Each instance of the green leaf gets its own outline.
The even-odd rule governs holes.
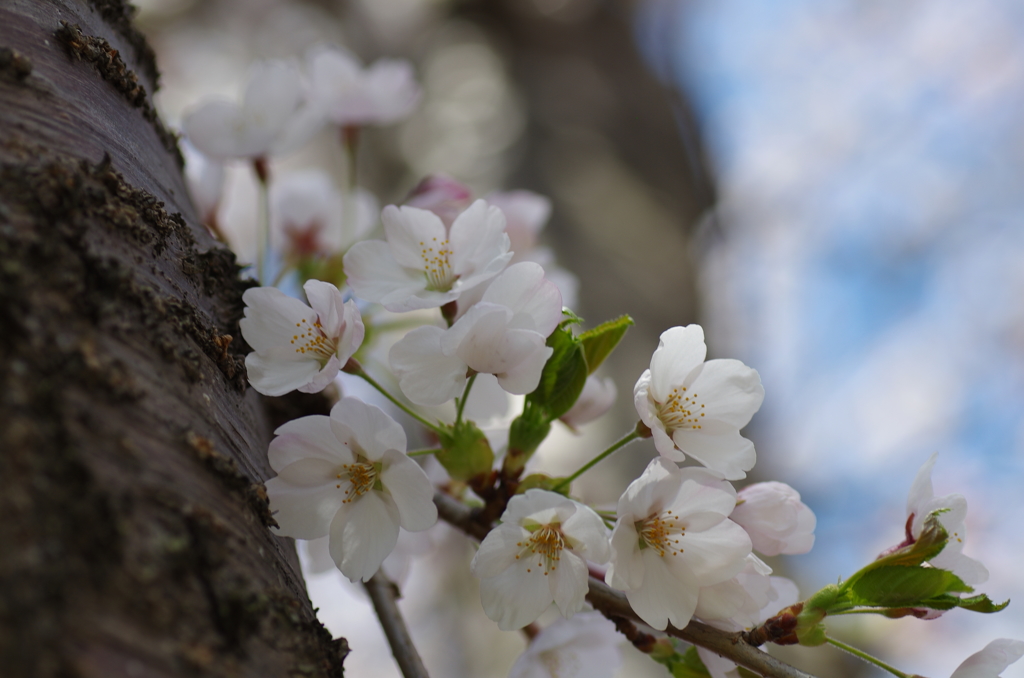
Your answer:
[[[1011,601],[1007,600],[1000,604],[993,603],[986,594],[981,594],[968,598],[959,598],[957,607],[981,613],[993,613],[998,612],[1006,608]]]
[[[868,573],[874,570],[889,566],[917,566],[939,555],[945,547],[948,541],[948,534],[939,521],[938,516],[949,509],[943,509],[932,512],[925,520],[920,537],[914,543],[876,560],[862,568],[841,584],[840,590],[843,594],[851,591],[858,581]]]
[[[570,409],[575,402],[583,388],[587,375],[587,364],[581,342],[566,329],[557,328],[547,340],[547,345],[553,348],[554,352],[545,365],[537,389],[527,397],[528,401],[543,409],[548,421],[553,421]]]
[[[474,423],[465,421],[455,429],[440,437],[442,451],[434,455],[454,480],[467,481],[480,474],[491,471],[494,461],[494,454],[485,436]]]
[[[927,600],[950,593],[961,593],[974,591],[952,572],[930,567],[890,565],[873,569],[859,578],[849,589],[851,602],[858,606],[893,608],[904,607],[922,607]]]
[[[581,334],[579,339],[583,345],[588,370],[588,374],[592,374],[603,362],[619,343],[630,326],[634,325],[633,319],[626,314],[618,318],[606,322]]]

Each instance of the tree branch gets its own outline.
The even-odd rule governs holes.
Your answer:
[[[767,678],[813,678],[815,677],[776,659],[742,639],[738,633],[727,633],[693,619],[684,629],[677,629],[671,626],[666,630],[667,634],[708,649],[730,660]],[[610,617],[623,617],[642,622],[630,606],[624,594],[609,587],[600,580],[590,577],[587,600],[598,610]],[[475,520],[471,509],[444,493],[435,493],[434,502],[441,518],[479,540],[485,537],[489,529]]]
[[[400,669],[405,678],[429,678],[428,673],[414,645],[406,625],[397,605],[399,594],[398,588],[379,571],[371,579],[364,584]]]

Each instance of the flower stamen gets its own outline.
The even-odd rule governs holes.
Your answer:
[[[663,423],[670,436],[672,432],[682,429],[699,430],[703,427],[700,423],[700,418],[705,416],[701,410],[705,409],[705,405],[698,402],[698,394],[695,393],[688,395],[686,386],[673,389],[666,402],[658,406],[658,417]]]
[[[655,514],[643,521],[636,522],[635,527],[639,536],[639,549],[652,548],[663,558],[666,554],[677,556],[685,550],[680,546],[680,537],[685,535],[685,529],[670,510],[662,514]]]
[[[427,289],[442,292],[450,290],[458,276],[453,275],[449,257],[452,253],[448,240],[442,240],[439,244],[434,237],[431,244],[420,241],[421,251],[421,257],[424,263],[423,270],[428,282]]]
[[[298,334],[293,335],[290,343],[295,346],[295,352],[304,355],[312,354],[322,364],[326,364],[329,359],[337,353],[337,339],[329,337],[324,331],[321,323],[318,317],[311,325],[308,319],[304,318],[296,326]]]
[[[379,465],[366,462],[357,462],[342,465],[335,478],[343,482],[335,485],[339,490],[346,481],[351,486],[344,491],[346,497],[342,503],[351,503],[378,485],[380,470]]]
[[[531,558],[535,556],[538,560],[537,567],[541,568],[545,576],[556,570],[557,564],[560,560],[562,551],[566,545],[566,538],[561,531],[559,523],[544,524],[533,531],[529,538],[516,544],[520,551],[515,556],[516,561],[524,557]],[[532,572],[532,567],[527,569],[527,573]]]

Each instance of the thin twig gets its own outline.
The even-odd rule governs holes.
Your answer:
[[[427,671],[414,645],[406,625],[397,605],[399,594],[397,587],[384,576],[379,570],[370,580],[364,583],[382,627],[404,678],[429,678]]]
[[[815,677],[780,661],[742,640],[738,634],[719,630],[693,619],[683,630],[669,626],[665,633],[710,650],[738,664],[767,678],[813,678]],[[591,577],[589,581],[589,591],[587,598],[593,607],[609,617],[622,617],[642,622],[632,609],[623,593],[609,587],[599,580]],[[487,535],[488,529],[474,520],[470,509],[450,496],[440,493],[435,493],[434,500],[441,518],[479,540]]]

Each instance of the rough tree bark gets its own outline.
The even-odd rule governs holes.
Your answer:
[[[176,143],[153,112],[149,96],[158,84],[153,54],[131,24],[123,0],[6,0],[0,7],[0,519],[0,673],[6,677],[95,676],[340,676],[346,647],[323,630],[309,605],[291,541],[274,538],[262,481],[270,474],[265,451],[272,424],[260,401],[246,386],[237,322],[244,288],[233,255],[215,243],[198,223],[185,191]]]

